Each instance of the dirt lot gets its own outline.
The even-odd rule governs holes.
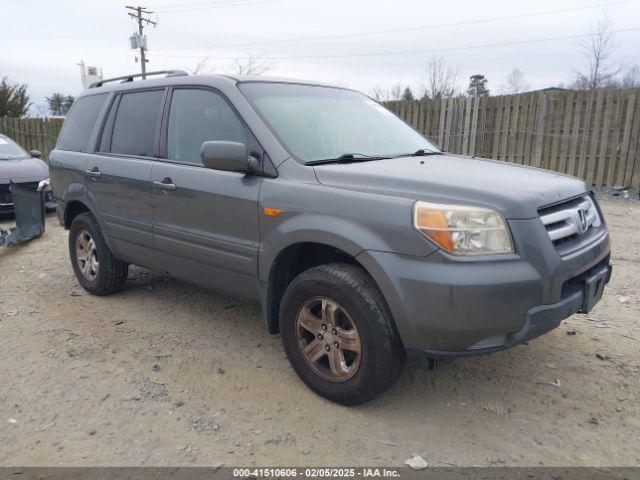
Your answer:
[[[591,315],[571,317],[556,330],[535,341],[488,357],[461,359],[432,371],[416,359],[409,362],[397,386],[375,402],[358,408],[343,408],[317,397],[299,381],[286,360],[279,338],[267,334],[256,305],[226,297],[133,267],[127,291],[109,298],[90,297],[78,285],[68,262],[66,232],[58,226],[55,216],[48,217],[46,236],[23,246],[0,251],[0,465],[369,465],[400,466],[415,451],[433,465],[584,465],[589,466],[640,465],[640,201],[609,198],[602,200],[614,243],[614,277],[602,301]]]

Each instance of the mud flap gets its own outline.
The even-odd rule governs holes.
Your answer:
[[[28,189],[11,182],[10,185],[10,191],[13,199],[16,227],[12,228],[8,232],[0,230],[0,246],[9,246],[25,242],[38,237],[44,233],[45,229],[45,192]]]

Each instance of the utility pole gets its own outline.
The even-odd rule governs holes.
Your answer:
[[[131,37],[132,48],[140,48],[141,66],[142,79],[146,79],[146,61],[147,63],[145,52],[147,48],[146,39],[143,33],[144,24],[156,26],[157,22],[150,20],[148,15],[155,13],[140,6],[135,7],[131,6],[124,7],[129,10],[128,15],[138,22],[138,35]],[[134,42],[134,37],[135,39],[135,45]]]

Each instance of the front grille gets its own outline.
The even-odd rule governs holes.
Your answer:
[[[38,191],[37,190],[39,183],[40,182],[25,182],[21,183],[17,183],[15,184],[22,188],[27,189],[34,191]]]
[[[588,195],[538,210],[540,218],[550,238],[557,250],[564,254],[574,250],[573,246],[578,247],[584,245],[584,240],[595,236],[603,227],[598,210],[592,197]]]
[[[10,193],[9,192],[9,185],[7,184],[4,184],[0,185],[0,204],[5,204],[10,203],[12,202]]]

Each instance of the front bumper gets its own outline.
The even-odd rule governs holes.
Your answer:
[[[8,193],[8,185],[3,185],[0,189],[0,213],[7,214],[14,213],[15,208],[12,196]],[[48,186],[44,189],[45,195],[45,207],[48,211],[52,211],[57,208],[57,204],[53,197],[53,192],[52,187]],[[34,181],[27,184],[30,185],[34,185]]]
[[[558,327],[563,320],[577,313],[587,313],[599,300],[603,290],[599,290],[595,303],[591,303],[586,289],[577,287],[568,290],[566,296],[560,301],[550,305],[540,305],[532,308],[527,311],[524,324],[519,331],[504,335],[499,345],[490,346],[485,348],[472,348],[461,351],[453,351],[426,349],[421,349],[417,352],[428,356],[445,357],[451,356],[453,357],[486,354],[505,349],[534,339]],[[613,267],[606,262],[598,265],[579,277],[586,279],[592,276],[602,276],[602,289],[610,281]],[[483,344],[477,343],[478,347]]]
[[[579,276],[580,282],[574,282],[572,287],[566,289],[566,293],[562,300],[552,305],[541,305],[530,309],[527,314],[524,326],[520,331],[508,335],[505,346],[509,347],[535,338],[559,326],[561,321],[576,313],[588,313],[600,299],[605,285],[611,280],[612,267],[606,259]],[[588,287],[591,278],[598,278],[601,282],[594,291],[580,286],[583,280]]]
[[[411,353],[424,353],[434,356],[455,356],[489,353],[530,340],[558,326],[562,320],[585,309],[584,282],[596,272],[607,270],[602,288],[609,281],[611,269],[609,265],[610,241],[606,232],[585,248],[562,258],[550,244],[546,231],[539,232],[534,228],[525,235],[513,235],[527,240],[517,246],[517,254],[496,256],[484,258],[453,258],[439,251],[428,257],[412,257],[383,252],[364,251],[357,258],[373,277],[386,299],[405,347]],[[520,225],[512,226],[512,230],[525,230],[532,225],[522,220]],[[547,242],[549,249],[539,247]]]

